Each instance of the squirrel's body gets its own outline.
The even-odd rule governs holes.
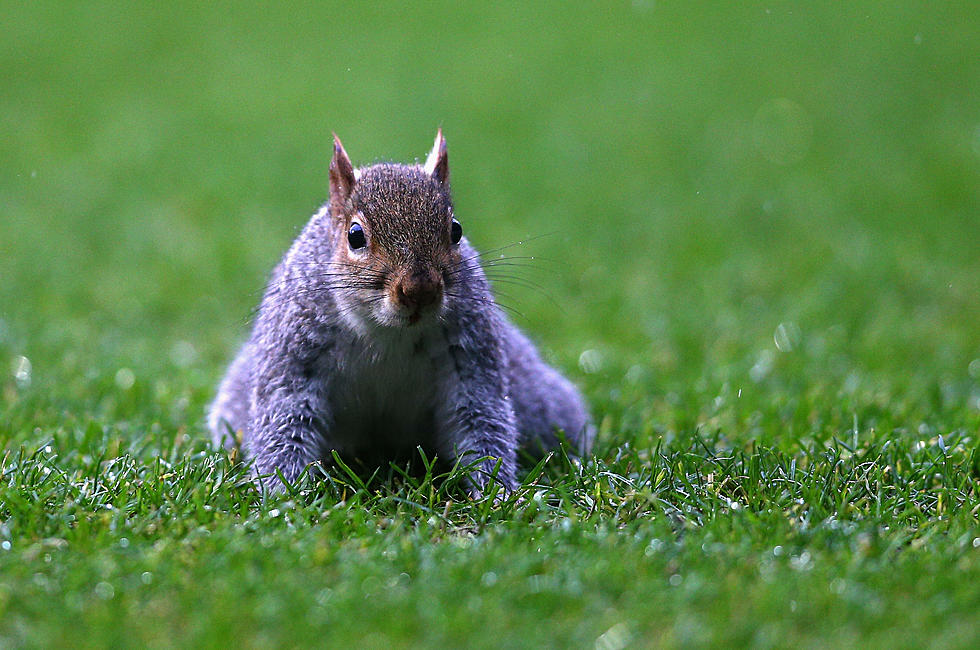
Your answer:
[[[516,457],[519,446],[535,454],[557,447],[560,429],[576,453],[589,450],[593,430],[577,388],[542,361],[532,343],[506,319],[494,302],[484,271],[452,215],[445,144],[440,135],[425,167],[381,163],[355,172],[338,140],[331,168],[331,201],[315,214],[273,273],[250,337],[224,378],[208,419],[215,442],[229,444],[232,432],[242,431],[245,454],[254,460],[255,471],[277,487],[276,471],[293,481],[309,463],[330,457],[331,451],[372,466],[412,458],[417,447],[446,460],[482,460],[472,482],[478,492],[499,463],[497,478],[508,490],[516,485]]]

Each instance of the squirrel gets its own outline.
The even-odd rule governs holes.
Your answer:
[[[271,276],[248,339],[228,369],[208,414],[208,426],[216,445],[232,446],[236,434],[255,474],[271,492],[285,489],[279,477],[292,482],[312,463],[338,456],[378,465],[410,457],[419,447],[445,461],[472,464],[466,491],[479,497],[493,477],[506,493],[516,488],[519,449],[539,458],[565,440],[573,456],[589,452],[595,431],[578,388],[542,360],[534,345],[504,314],[496,303],[478,254],[464,236],[450,196],[447,145],[440,128],[424,165],[381,163],[355,169],[336,133],[329,171],[329,199],[310,219]]]

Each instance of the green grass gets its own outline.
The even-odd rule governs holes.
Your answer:
[[[150,5],[3,3],[0,36],[0,584],[0,646],[70,645],[429,646],[871,645],[973,647],[980,639],[980,31],[972,4],[810,7],[787,3],[623,3],[600,6],[436,3],[422,7]],[[208,445],[202,417],[273,265],[325,194],[331,130],[338,132],[355,161],[421,158],[440,124],[448,136],[458,214],[471,241],[485,250],[521,241],[507,253],[536,258],[521,274],[544,292],[500,284],[502,298],[553,361],[583,387],[601,431],[595,455],[576,465],[560,458],[531,472],[513,499],[467,501],[457,487],[458,476],[407,478],[392,470],[365,486],[339,468],[311,477],[282,499],[263,499],[242,467]]]

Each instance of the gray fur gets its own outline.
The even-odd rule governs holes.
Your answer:
[[[578,389],[542,360],[534,346],[494,305],[491,289],[475,251],[464,238],[452,247],[447,235],[452,213],[445,146],[439,134],[433,156],[437,171],[431,176],[420,166],[381,164],[360,170],[355,183],[339,140],[331,168],[331,199],[312,218],[273,273],[250,337],[229,368],[211,408],[208,423],[215,443],[229,445],[240,431],[246,456],[254,460],[254,470],[272,489],[281,489],[275,470],[292,482],[310,463],[330,458],[332,449],[345,457],[373,464],[411,457],[417,445],[449,462],[483,459],[472,477],[471,492],[479,494],[499,460],[498,481],[507,489],[515,488],[518,448],[538,456],[556,447],[562,430],[574,453],[588,452],[594,432]],[[427,273],[441,282],[441,299],[427,311],[414,311],[415,322],[402,322],[390,295],[392,282],[409,288]],[[353,220],[362,225],[372,242],[369,253],[348,250],[347,231]]]

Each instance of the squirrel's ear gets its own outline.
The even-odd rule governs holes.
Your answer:
[[[350,195],[356,180],[355,173],[350,159],[338,137],[334,133],[334,152],[329,168],[330,198],[332,203],[338,211],[342,209]]]
[[[424,169],[428,174],[437,180],[442,184],[447,184],[449,176],[448,157],[446,142],[441,130],[439,127],[436,137],[434,145],[425,162]]]

